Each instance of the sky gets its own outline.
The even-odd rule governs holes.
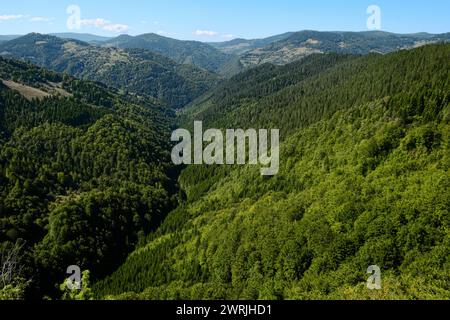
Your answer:
[[[215,41],[224,41],[236,38],[261,38],[290,31],[310,30],[329,31],[368,31],[367,22],[374,12],[367,12],[369,6],[374,5],[378,7],[380,13],[377,27],[384,31],[400,33],[413,33],[418,32],[441,33],[450,32],[450,0],[349,0],[342,1],[330,0],[166,0],[16,0],[12,1],[0,0],[0,34],[24,34],[32,32],[46,33],[67,32],[89,33],[112,37],[121,34],[134,35],[151,32],[170,37],[184,40]]]

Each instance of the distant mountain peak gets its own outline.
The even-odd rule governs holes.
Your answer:
[[[74,39],[62,39],[55,36],[35,33],[31,33],[22,37],[0,44],[0,53],[8,57],[12,57],[29,61],[37,65],[59,72],[64,72],[85,79],[104,83],[109,86],[149,96],[164,101],[169,105],[175,108],[180,108],[187,104],[210,88],[218,80],[218,76],[194,66],[179,65],[171,59],[155,52],[143,49],[104,47],[94,45]]]
[[[219,73],[233,65],[236,58],[220,51],[209,44],[197,41],[191,41],[179,40],[162,36],[154,33],[146,33],[136,36],[122,35],[104,42],[102,45],[106,47],[115,47],[125,49],[143,49],[155,52],[167,57],[181,64],[188,64],[196,66],[212,72]]]

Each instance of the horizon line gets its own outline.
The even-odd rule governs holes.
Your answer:
[[[35,32],[30,32],[23,34],[0,34],[0,36],[7,37],[22,37],[31,34],[37,34],[54,36],[68,34],[93,36],[101,38],[113,39],[122,36],[139,37],[139,36],[152,34],[160,37],[182,41],[190,41],[206,43],[219,43],[232,41],[237,40],[246,40],[248,41],[265,39],[289,33],[311,32],[330,33],[382,33],[398,35],[416,35],[420,34],[435,35],[442,35],[450,32],[438,33],[431,33],[426,31],[407,33],[400,33],[382,30],[362,30],[358,31],[338,30],[323,30],[303,29],[296,31],[288,31],[280,33],[269,35],[264,37],[256,38],[249,38],[237,37],[222,41],[204,41],[192,39],[182,39],[165,35],[158,34],[157,32],[147,32],[136,34],[123,33],[113,36],[106,36],[93,33],[85,32],[72,32],[68,31],[58,32],[45,33]]]

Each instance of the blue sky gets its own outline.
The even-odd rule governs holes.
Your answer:
[[[179,39],[191,39],[203,41],[222,41],[237,37],[248,38],[259,38],[290,31],[309,30],[367,31],[367,20],[369,16],[366,11],[369,5],[378,5],[381,10],[381,29],[385,31],[404,33],[422,32],[439,33],[450,32],[450,0],[347,0],[343,1],[329,0],[189,0],[61,0],[21,0],[7,1],[3,0],[0,9],[0,34],[25,34],[31,32],[49,33],[56,32],[83,32],[107,36],[115,36],[122,33],[127,33],[132,35],[153,32]],[[67,9],[69,5],[76,5],[81,9],[80,24],[81,29],[69,30],[67,26]]]

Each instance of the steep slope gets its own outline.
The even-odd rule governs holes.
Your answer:
[[[194,102],[185,112],[194,118],[206,122],[208,126],[245,128],[250,125],[265,128],[278,128],[285,134],[332,114],[339,109],[348,108],[369,101],[395,95],[401,92],[406,92],[412,95],[426,90],[426,84],[416,80],[425,78],[430,85],[441,87],[447,82],[448,73],[441,67],[447,64],[448,56],[445,50],[449,45],[430,46],[425,49],[429,62],[425,64],[414,56],[422,52],[420,48],[413,50],[404,50],[394,54],[385,55],[375,54],[364,56],[349,56],[338,58],[333,54],[327,55],[313,55],[306,59],[281,67],[261,66],[262,71],[267,68],[275,70],[264,75],[262,81],[251,81],[246,78],[253,74],[260,76],[258,68],[239,75],[220,86],[221,89],[208,93]],[[367,89],[362,92],[361,87]]]
[[[434,35],[424,33],[407,35],[395,34],[377,31],[371,32],[334,32],[300,31],[292,34],[288,37],[263,47],[259,47],[243,55],[240,60],[244,67],[254,66],[264,63],[285,64],[297,60],[314,53],[324,53],[331,52],[349,54],[366,54],[373,52],[386,54],[401,49],[412,48],[423,45],[443,41],[450,41],[450,34]]]
[[[284,132],[280,156],[280,173],[272,178],[261,177],[258,166],[189,166],[182,174],[180,182],[187,195],[186,203],[170,214],[156,233],[150,236],[147,244],[136,250],[116,272],[93,287],[99,297],[112,296],[129,299],[384,299],[449,298],[450,236],[450,181],[448,173],[450,160],[450,88],[449,67],[450,45],[436,45],[387,55],[336,59],[335,66],[324,68],[320,71],[300,76],[298,84],[288,86],[267,97],[254,97],[255,103],[243,104],[248,98],[235,98],[225,114],[205,120],[205,127],[223,124],[225,128],[278,127]],[[371,291],[365,287],[367,267],[377,264],[382,270],[383,290]]]
[[[30,34],[23,37],[4,43],[0,45],[0,55],[24,59],[57,72],[65,72],[80,78],[104,83],[117,88],[150,96],[164,101],[173,108],[180,108],[185,105],[217,83],[217,76],[213,74],[193,66],[177,64],[169,59],[146,50],[128,50],[113,48],[104,48],[93,46],[81,41],[61,39],[53,36],[36,34]]]
[[[236,119],[240,117],[241,109],[244,105],[259,104],[259,101],[291,86],[293,86],[341,63],[346,62],[359,58],[360,56],[331,54],[321,55],[318,54],[307,57],[300,61],[283,66],[277,66],[270,64],[265,64],[251,69],[238,75],[223,83],[216,88],[206,93],[184,109],[179,115],[179,123],[183,126],[189,126],[190,122],[194,119],[205,121],[208,125],[220,127],[233,124]],[[237,118],[229,119],[229,116]]]
[[[0,256],[4,257],[13,247],[21,248],[18,264],[22,266],[10,279],[20,292],[28,297],[41,298],[45,295],[58,296],[55,285],[63,281],[67,267],[74,264],[91,271],[93,278],[102,277],[115,269],[146,233],[155,228],[177,201],[173,195],[176,189],[169,152],[170,130],[173,119],[172,112],[152,99],[133,95],[124,95],[100,85],[38,68],[27,63],[0,58],[0,154]],[[26,92],[10,89],[5,83],[12,82],[44,92],[48,95],[39,99],[26,99]]]
[[[173,39],[151,33],[137,36],[122,35],[105,42],[101,45],[108,47],[114,47],[128,49],[144,49],[159,53],[181,64],[187,64],[196,66],[212,72],[218,73],[224,70],[224,66],[230,64],[234,57],[230,55],[223,53],[209,45],[201,42],[193,41],[184,41]]]

